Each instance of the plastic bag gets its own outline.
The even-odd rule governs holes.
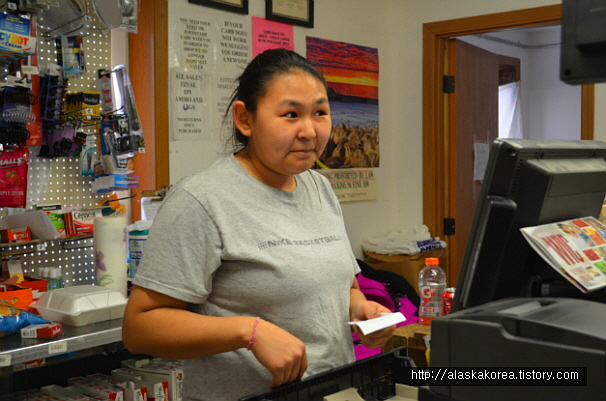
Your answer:
[[[25,310],[19,308],[7,301],[0,300],[0,337],[3,337],[19,331],[22,328],[32,324],[39,324],[50,323],[50,322]]]

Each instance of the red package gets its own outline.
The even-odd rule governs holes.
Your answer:
[[[12,150],[4,151],[0,152],[0,207],[25,207],[26,203],[27,187],[27,178],[29,158],[29,150],[25,147],[18,147]]]
[[[52,323],[38,324],[34,324],[26,326],[20,329],[21,338],[52,338],[62,333],[62,324],[60,323],[50,322]]]

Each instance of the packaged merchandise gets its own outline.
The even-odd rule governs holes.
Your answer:
[[[13,304],[7,301],[0,300],[0,337],[12,334],[18,332],[22,328],[32,324],[45,324],[50,322],[23,309],[18,308]]]
[[[155,378],[150,379],[144,378],[140,372],[128,368],[123,367],[112,370],[111,375],[119,380],[127,380],[129,389],[133,389],[133,401],[141,401],[138,395],[145,400],[142,401],[168,401],[168,395],[169,389],[168,381],[164,380],[159,381]],[[125,398],[129,394],[125,392]]]
[[[39,239],[46,240],[59,238],[59,234],[44,211],[38,210],[29,210],[22,213],[9,215],[0,220],[0,229],[12,229],[18,227],[26,226],[31,229],[32,239]]]
[[[23,281],[19,282],[19,286],[29,288],[31,288],[32,292],[32,299],[34,303],[38,300],[42,293],[46,292],[48,288],[46,279],[38,277],[32,277],[28,275],[24,275]]]
[[[93,208],[91,209],[82,209],[68,212],[64,214],[65,227],[67,236],[86,235],[90,235],[94,234],[94,218],[103,216],[101,208]]]
[[[86,66],[84,53],[82,43],[83,45],[83,39],[80,35],[71,36],[61,35],[61,37],[56,39],[57,62],[63,67],[63,76],[68,79],[73,78],[80,78],[81,72],[86,72]]]
[[[181,361],[169,360],[158,358],[153,359],[129,359],[122,362],[122,366],[130,369],[140,374],[143,380],[148,381],[157,382],[164,381],[168,382],[168,401],[182,401],[181,391],[183,383],[183,379],[184,375]]]
[[[0,233],[2,242],[5,243],[12,242],[29,241],[32,239],[30,227],[17,227],[19,228],[5,229],[1,230]]]
[[[36,205],[34,209],[44,211],[49,218],[52,224],[55,228],[60,236],[62,237],[66,235],[65,225],[63,213],[61,204],[44,204],[42,205]]]
[[[105,383],[122,388],[124,392],[124,401],[148,401],[147,392],[147,387],[135,385],[134,381],[125,380],[101,373],[96,373],[86,377]]]
[[[129,266],[128,269],[128,274],[129,278],[133,278],[135,275],[143,254],[144,246],[150,229],[153,222],[142,220],[127,226],[128,234]]]
[[[62,323],[46,323],[44,324],[37,324],[29,325],[21,329],[20,332],[21,338],[52,338],[62,333]]]
[[[86,394],[85,390],[79,388],[75,386],[68,386],[64,387],[56,384],[45,386],[40,389],[52,397],[56,397],[62,401],[109,401],[105,397],[101,395],[90,393]]]
[[[26,56],[34,54],[36,47],[36,37],[30,36],[30,23],[29,19],[12,14],[4,13],[0,13],[0,55],[4,58],[12,58],[16,60],[24,58]]]
[[[68,384],[82,390],[85,395],[94,394],[101,396],[108,400],[115,401],[124,401],[124,392],[122,388],[111,384],[98,381],[87,377],[79,376],[75,377],[68,378]]]
[[[29,150],[25,147],[18,147],[14,149],[6,151],[0,151],[0,207],[25,207],[26,203],[27,189],[27,176],[29,160]]]
[[[29,306],[33,300],[33,292],[31,288],[22,287],[18,285],[6,284],[0,284],[0,301],[5,301],[20,309],[28,310]]]

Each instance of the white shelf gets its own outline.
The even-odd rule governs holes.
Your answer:
[[[63,325],[63,332],[57,337],[50,339],[23,339],[16,333],[0,338],[0,368],[13,366],[43,358],[49,358],[84,350],[94,351],[97,347],[99,352],[104,352],[104,346],[121,345],[122,319],[115,319],[80,327],[75,327]]]

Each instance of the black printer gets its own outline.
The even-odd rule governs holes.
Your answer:
[[[469,401],[526,400],[538,401],[543,400],[606,400],[606,304],[587,300],[567,298],[507,298],[463,310],[438,318],[432,322],[431,341],[431,371],[447,366],[453,372],[458,368],[508,368],[523,375],[535,371],[566,372],[567,368],[586,368],[586,376],[569,381],[546,378],[538,381],[523,381],[520,376],[508,383],[501,381],[498,386],[490,386],[490,380],[478,380],[467,385],[456,382],[429,386],[430,393],[438,397],[424,397],[425,391],[419,394],[419,400],[432,400],[436,399]]]

